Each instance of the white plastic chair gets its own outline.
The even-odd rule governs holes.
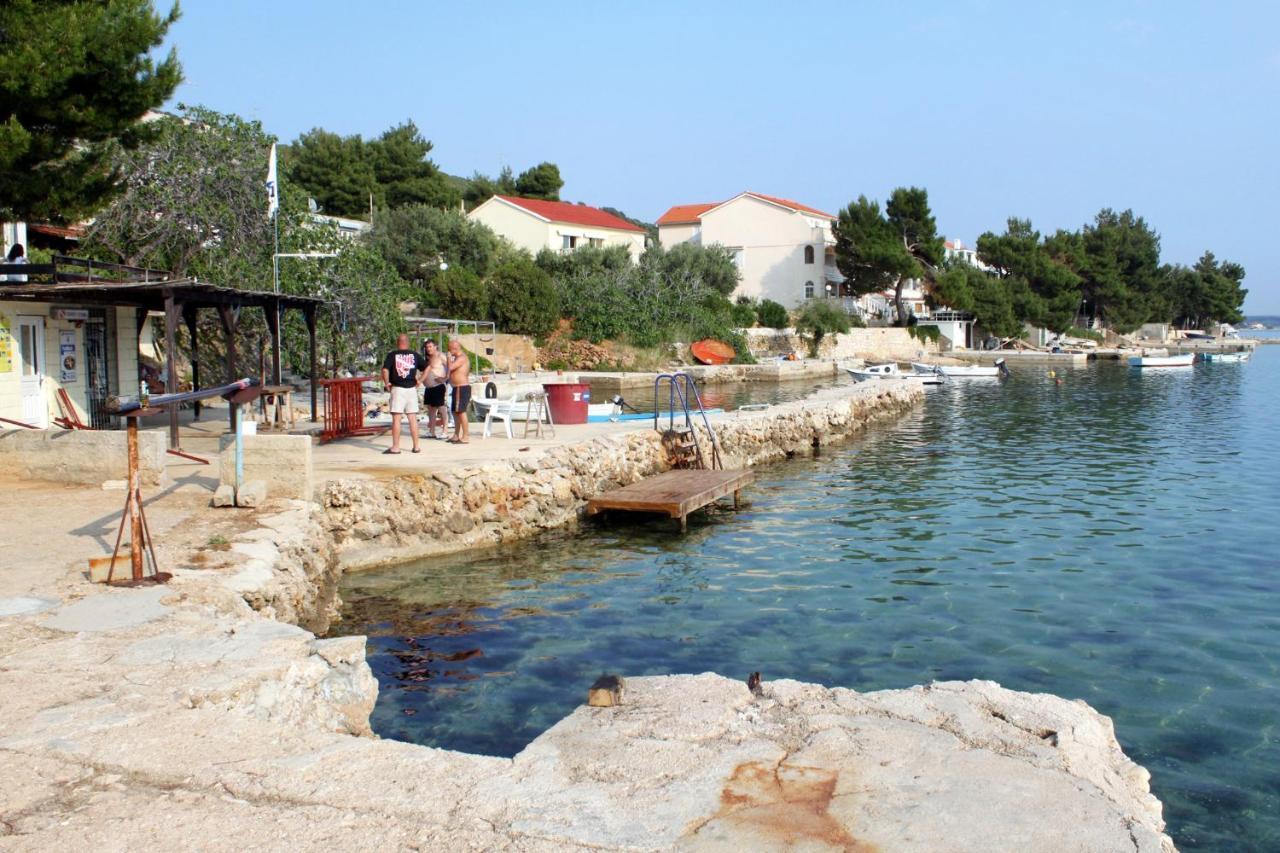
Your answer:
[[[507,439],[513,439],[513,434],[511,424],[520,394],[512,394],[511,400],[494,400],[488,409],[485,419],[482,438],[486,439],[490,437],[493,421],[502,421]]]

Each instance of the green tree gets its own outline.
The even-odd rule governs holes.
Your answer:
[[[1120,333],[1128,333],[1154,318],[1170,316],[1170,307],[1165,298],[1159,258],[1160,240],[1159,235],[1129,209],[1119,213],[1108,208],[1099,212],[1093,224],[1085,226],[1080,236],[1079,273],[1082,280],[1082,290],[1087,306],[1103,319],[1107,326]]]
[[[491,314],[503,332],[543,337],[555,329],[560,316],[559,293],[550,276],[529,259],[514,259],[499,266],[488,280]]]
[[[419,281],[426,287],[438,273],[442,261],[451,267],[464,267],[482,278],[490,274],[502,249],[502,240],[486,226],[472,221],[458,211],[441,209],[427,204],[414,204],[403,207],[380,211],[372,228],[365,237],[396,270],[403,279],[410,282]]]
[[[1243,303],[1248,291],[1241,286],[1246,272],[1241,265],[1229,261],[1219,262],[1212,252],[1206,251],[1192,269],[1181,266],[1166,267],[1163,271],[1172,321],[1183,328],[1206,328],[1218,323],[1241,323],[1244,318],[1242,311]]]
[[[809,338],[811,357],[818,357],[821,342],[827,334],[847,333],[851,327],[850,317],[845,312],[825,301],[819,300],[807,303],[797,316],[795,327],[797,332]]]
[[[757,306],[754,300],[744,295],[735,300],[732,307],[732,321],[734,326],[738,328],[750,328],[755,325],[757,318]]]
[[[571,252],[560,252],[547,248],[541,249],[535,259],[536,264],[552,277],[570,277],[588,272],[624,270],[631,265],[632,261],[628,247],[621,245],[613,245],[601,247],[584,246]]]
[[[0,5],[0,219],[73,221],[91,213],[118,191],[121,177],[112,153],[117,146],[130,151],[148,140],[153,128],[139,120],[170,98],[183,76],[174,50],[158,63],[149,54],[160,45],[180,13],[176,3],[167,15],[159,15],[150,0],[119,0],[109,3],[87,0],[9,0]]]
[[[412,121],[408,121],[386,131],[377,139],[367,143],[369,160],[384,203],[394,209],[409,204],[427,204],[439,207],[456,208],[461,197],[428,156],[433,147],[432,143],[425,139]]]
[[[757,318],[760,325],[764,327],[779,329],[788,327],[790,320],[788,311],[784,306],[774,300],[762,299],[756,309]]]
[[[559,192],[564,183],[562,179],[558,168],[555,164],[545,161],[522,172],[515,180],[515,186],[517,194],[524,197],[549,200],[559,200]]]
[[[857,296],[892,289],[899,325],[906,325],[908,318],[902,292],[908,280],[932,277],[943,259],[943,242],[930,209],[926,189],[912,187],[895,189],[882,212],[878,203],[861,196],[839,213],[835,227],[837,267]]]
[[[468,209],[472,209],[495,195],[513,196],[517,194],[516,181],[514,174],[509,166],[504,166],[496,180],[479,172],[474,173],[464,194],[464,198]]]
[[[282,170],[287,180],[303,188],[317,203],[321,211],[328,214],[368,219],[371,200],[375,205],[382,201],[382,189],[378,183],[371,157],[360,135],[343,136],[317,127],[303,134],[292,144],[281,150]]]
[[[965,263],[958,263],[949,266],[938,275],[930,294],[930,300],[936,305],[945,305],[955,310],[973,314],[978,329],[999,337],[1018,337],[1024,328],[1015,308],[1015,291],[1020,285],[1012,279],[1002,278]]]
[[[452,266],[436,275],[427,293],[427,303],[445,317],[468,320],[484,320],[490,317],[490,301],[488,288],[476,273],[462,266]]]
[[[169,116],[152,122],[153,139],[139,148],[119,150],[110,167],[122,176],[122,193],[106,208],[98,213],[89,228],[83,245],[96,256],[128,264],[166,269],[178,276],[195,276],[222,284],[260,289],[271,288],[272,225],[267,217],[265,179],[271,138],[257,122],[199,107],[183,107],[181,118]]]
[[[652,265],[669,278],[688,277],[696,280],[700,286],[726,297],[730,296],[739,284],[740,274],[732,253],[727,249],[718,245],[703,246],[687,242],[677,244],[668,250],[658,245],[651,246],[642,256],[641,263]]]
[[[343,370],[358,374],[375,371],[383,355],[406,325],[398,304],[408,295],[407,286],[380,254],[366,244],[339,236],[336,227],[301,216],[290,218],[286,233],[282,233],[282,246],[292,251],[335,252],[337,257],[283,263],[281,270],[281,288],[284,293],[321,297],[328,303],[318,314],[317,337],[324,371],[331,376]],[[303,369],[308,345],[305,326],[296,312],[287,312],[283,331],[285,360]]]
[[[1060,232],[1046,242],[1033,228],[1029,220],[1010,218],[1004,234],[984,233],[977,241],[977,257],[984,263],[994,268],[1000,278],[1008,280],[1006,292],[1012,303],[1017,319],[1057,333],[1065,332],[1073,325],[1081,302],[1080,278],[1067,264],[1077,253],[1071,235]]]

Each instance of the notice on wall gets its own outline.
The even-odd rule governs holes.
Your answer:
[[[59,381],[64,384],[77,382],[77,348],[76,344],[77,336],[76,332],[72,330],[65,330],[60,332],[60,368]]]
[[[12,354],[12,346],[11,319],[5,314],[0,311],[0,373],[6,373],[11,372],[13,363]]]

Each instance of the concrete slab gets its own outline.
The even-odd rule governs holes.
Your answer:
[[[170,592],[162,587],[148,588],[112,590],[85,598],[63,607],[41,624],[45,627],[73,633],[110,631],[137,626],[165,616],[170,609],[159,602]]]
[[[0,618],[35,614],[46,611],[60,604],[60,600],[56,598],[33,596],[15,596],[6,598],[0,598]]]

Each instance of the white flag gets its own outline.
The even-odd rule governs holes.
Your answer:
[[[279,199],[277,173],[277,153],[276,144],[273,143],[270,150],[266,183],[268,195],[268,217],[270,218],[276,215],[279,205]]]

